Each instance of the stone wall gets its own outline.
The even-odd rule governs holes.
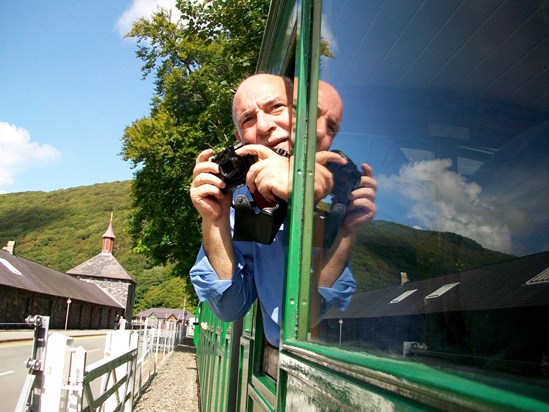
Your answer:
[[[135,289],[135,285],[130,282],[122,280],[99,278],[95,278],[83,276],[75,276],[80,280],[97,285],[98,286],[120,304],[124,306],[125,310],[125,318],[129,321],[131,321],[131,314],[132,316]]]
[[[6,286],[0,286],[0,323],[6,324],[23,323],[26,317],[30,315],[50,316],[50,329],[64,329],[67,315],[67,298],[36,293]],[[71,299],[67,325],[68,329],[113,329],[117,315],[123,315],[124,310]],[[20,328],[22,325],[12,325],[11,328]],[[8,324],[1,327],[10,328]]]

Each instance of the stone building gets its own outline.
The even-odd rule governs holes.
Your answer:
[[[100,254],[77,266],[66,273],[59,272],[16,255],[16,242],[11,240],[0,252],[0,324],[10,324],[13,328],[22,323],[27,316],[37,314],[50,317],[50,329],[92,329],[113,328],[118,317],[124,316],[127,320],[131,319],[136,283],[112,255],[115,237],[112,227],[112,215],[108,228],[103,237],[102,250]]]
[[[79,280],[72,277],[16,255],[15,241],[10,241],[7,246],[0,250],[0,322],[5,327],[19,327],[27,316],[37,314],[50,317],[50,328],[57,329],[97,329],[112,328],[116,317],[124,313],[124,306],[120,304],[99,287]]]
[[[108,228],[103,237],[102,249],[101,253],[77,266],[67,271],[66,273],[82,281],[97,285],[107,293],[121,305],[125,308],[124,316],[127,321],[131,321],[135,292],[136,282],[126,271],[113,255],[115,237],[112,226],[112,214]]]

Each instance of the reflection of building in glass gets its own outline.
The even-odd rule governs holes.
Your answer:
[[[350,348],[401,356],[404,346],[408,356],[421,356],[423,362],[442,362],[481,367],[536,377],[548,372],[542,361],[547,355],[549,340],[544,330],[549,309],[549,251],[479,268],[420,281],[411,281],[402,285],[369,291],[355,296],[345,312],[329,313],[321,325],[320,336],[323,341],[338,342],[341,328],[342,345]]]

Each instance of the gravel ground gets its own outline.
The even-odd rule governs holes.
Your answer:
[[[199,412],[196,358],[195,349],[191,338],[186,338],[159,366],[157,373],[138,401],[134,406],[134,412]]]

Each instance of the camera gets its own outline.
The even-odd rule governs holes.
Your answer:
[[[353,162],[342,152],[334,149],[333,152],[337,153],[347,161],[344,165],[328,162],[327,167],[333,175],[334,181],[332,192],[330,195],[331,199],[330,204],[321,201],[317,207],[317,215],[323,223],[323,234],[321,242],[324,248],[329,248],[331,247],[344,220],[346,212],[346,208],[349,202],[349,194],[355,189],[359,187],[361,177],[361,173]]]
[[[333,174],[334,180],[333,190],[331,194],[332,198],[332,204],[341,204],[346,206],[349,202],[348,195],[359,186],[361,176],[361,172],[358,170],[356,165],[342,152],[338,150],[333,150],[333,152],[337,153],[345,159],[346,163],[342,165],[334,163],[328,163],[327,166],[328,170]]]
[[[223,193],[227,193],[245,184],[246,180],[246,175],[251,165],[255,164],[255,157],[251,155],[247,155],[241,156],[236,153],[236,150],[244,146],[246,144],[241,142],[225,149],[211,160],[219,165],[219,174],[222,180],[225,182],[226,186],[222,191]]]

